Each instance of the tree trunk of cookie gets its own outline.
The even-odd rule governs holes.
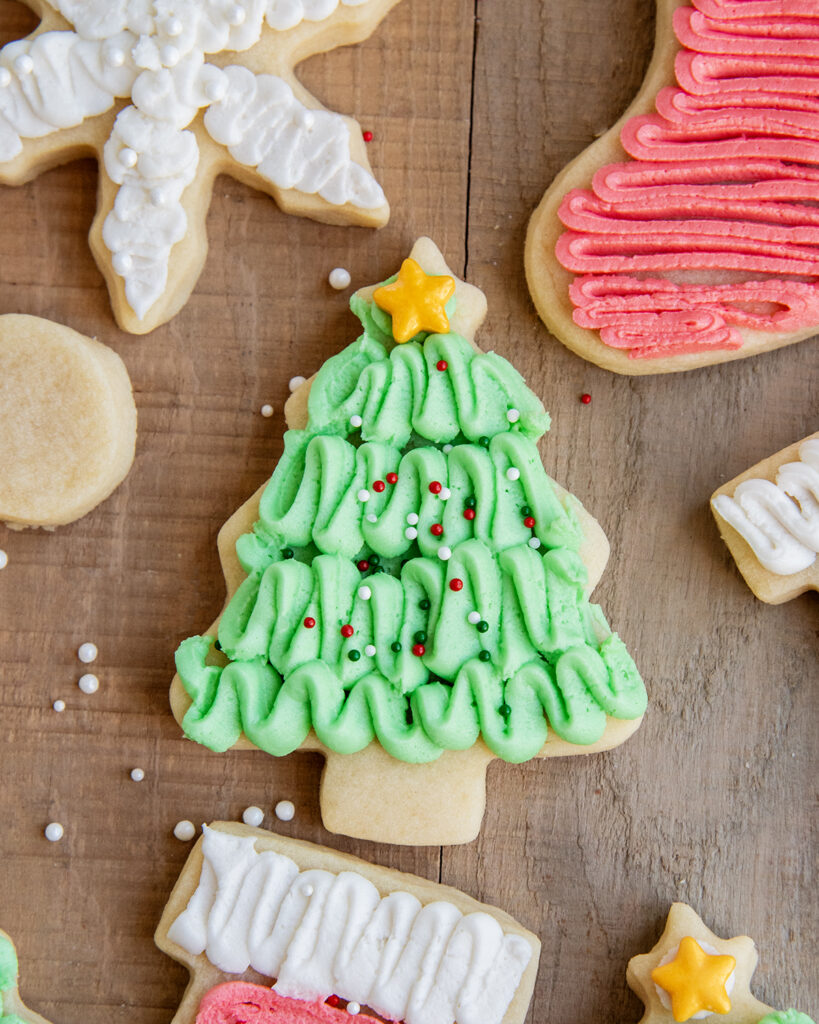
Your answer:
[[[357,838],[403,845],[452,845],[470,842],[478,836],[485,808],[485,770],[492,756],[481,741],[466,751],[446,751],[435,761],[424,764],[409,764],[394,759],[376,742],[358,754],[342,756],[328,753],[321,783],[320,804],[323,823],[329,831]]]

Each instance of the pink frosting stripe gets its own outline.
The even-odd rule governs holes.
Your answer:
[[[346,1010],[336,1009],[323,1002],[309,1002],[281,996],[271,988],[245,982],[227,982],[210,989],[202,999],[196,1017],[196,1024],[350,1024],[352,1018]]]
[[[556,244],[557,259],[578,277],[570,288],[576,324],[600,331],[601,341],[638,359],[740,346],[739,327],[772,332],[792,332],[819,324],[819,70],[819,2],[811,0],[694,0],[693,5],[675,10],[674,30],[683,48],[675,59],[678,86],[661,89],[655,100],[656,113],[629,118],[621,132],[621,143],[633,161],[605,166],[595,174],[591,190],[574,190],[565,195],[558,214],[566,229]]]

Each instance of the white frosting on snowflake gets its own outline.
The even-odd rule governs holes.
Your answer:
[[[305,106],[280,76],[253,73],[239,64],[222,69],[206,62],[206,55],[247,50],[260,40],[265,26],[281,32],[306,21],[323,21],[341,5],[355,8],[372,0],[54,0],[53,5],[76,31],[52,31],[8,44],[0,50],[0,162],[10,161],[23,151],[22,140],[47,136],[109,110],[119,98],[132,100],[118,115],[102,156],[105,170],[118,189],[114,205],[103,225],[103,241],[111,252],[114,271],[124,279],[126,299],[140,320],[165,293],[171,249],[186,233],[187,221],[181,195],[197,174],[199,154],[195,133],[186,130],[201,109],[208,107],[204,122],[207,133],[228,148],[235,162],[251,168],[276,187],[320,196],[329,204],[375,210],[386,203],[381,188],[365,168],[351,158],[349,129],[341,115]]]

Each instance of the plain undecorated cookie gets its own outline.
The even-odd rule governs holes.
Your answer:
[[[32,316],[9,314],[0,316],[0,520],[12,527],[55,527],[78,519],[106,499],[127,474],[134,459],[136,435],[136,411],[129,377],[122,359],[110,348],[63,325]]]

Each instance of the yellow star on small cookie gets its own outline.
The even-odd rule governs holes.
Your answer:
[[[684,1022],[700,1011],[709,1011],[724,1014],[730,1010],[731,1002],[725,986],[728,978],[736,966],[735,957],[728,955],[713,955],[706,952],[692,936],[684,936],[681,940],[676,955],[670,962],[655,968],[651,971],[651,979],[670,995],[675,1022]]]
[[[397,343],[406,343],[421,331],[436,333],[448,333],[450,328],[449,321],[445,308],[446,304],[455,292],[455,283],[452,277],[444,275],[427,275],[418,263],[410,257],[402,263],[397,279],[393,283],[379,287],[372,295],[377,306],[392,315],[392,333]]]
[[[749,984],[758,958],[753,941],[747,935],[724,939],[711,932],[691,907],[680,902],[672,904],[663,933],[654,947],[647,953],[635,956],[628,962],[627,983],[646,1005],[640,1024],[669,1024],[688,1020],[700,1013],[715,1022],[725,1020],[726,1024],[756,1024],[772,1009],[753,997]],[[709,1018],[710,1013],[726,1015]]]

